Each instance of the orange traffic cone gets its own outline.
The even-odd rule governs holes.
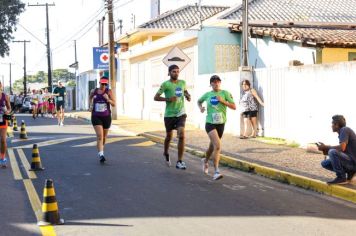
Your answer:
[[[31,167],[30,171],[40,171],[45,169],[42,166],[40,157],[39,152],[39,150],[37,144],[35,144],[33,145],[32,156]]]
[[[64,220],[60,218],[59,212],[58,211],[58,207],[55,195],[55,192],[53,184],[53,180],[49,179],[46,179],[43,195],[42,212],[43,213],[42,220],[37,223],[40,226],[51,225],[64,224]]]

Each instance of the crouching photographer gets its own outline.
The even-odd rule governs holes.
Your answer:
[[[341,115],[334,115],[332,118],[332,128],[333,132],[337,132],[339,140],[339,145],[334,146],[326,145],[322,142],[317,143],[318,149],[330,158],[328,158],[321,162],[321,166],[326,169],[332,171],[336,173],[336,179],[326,182],[329,184],[347,184],[353,177],[356,171],[356,136],[354,132],[350,127],[346,127],[346,122],[345,118]]]

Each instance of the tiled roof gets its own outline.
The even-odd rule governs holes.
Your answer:
[[[253,37],[264,36],[268,36],[272,37],[275,41],[293,41],[300,42],[306,45],[322,47],[339,47],[356,48],[356,30],[352,29],[340,29],[336,28],[334,29],[330,28],[326,29],[320,28],[307,28],[285,27],[250,27],[250,35]],[[241,25],[236,24],[231,27],[231,32],[240,32],[243,30]]]
[[[296,22],[314,22],[337,23],[356,23],[356,0],[250,0],[249,7],[249,21]],[[220,17],[220,19],[227,19],[241,21],[242,19],[242,6],[239,6]]]
[[[139,26],[138,28],[155,29],[185,29],[190,27],[199,23],[199,18],[198,7],[193,5],[188,5],[175,10],[165,13],[150,21]],[[227,9],[229,7],[219,6],[201,6],[202,20],[205,20]]]

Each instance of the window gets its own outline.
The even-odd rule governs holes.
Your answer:
[[[348,56],[348,60],[351,61],[356,61],[356,52],[349,52]]]

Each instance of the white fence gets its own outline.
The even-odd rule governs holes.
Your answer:
[[[331,117],[336,114],[341,114],[346,117],[347,125],[356,130],[356,111],[355,107],[356,95],[356,62],[346,62],[344,63],[338,63],[295,67],[258,69],[255,73],[254,86],[259,92],[265,102],[265,106],[260,113],[260,122],[265,136],[285,138],[303,144],[316,141],[337,142],[337,134],[333,134],[331,130]]]

